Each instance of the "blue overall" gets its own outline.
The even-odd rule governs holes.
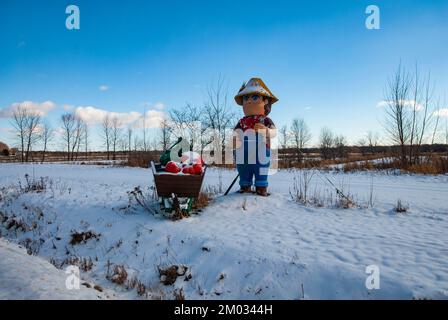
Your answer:
[[[247,187],[252,186],[255,177],[255,187],[268,187],[268,171],[270,164],[270,158],[271,154],[270,150],[266,145],[266,144],[261,137],[261,133],[249,136],[244,136],[244,142],[243,144],[244,148],[240,148],[236,150],[235,157],[238,172],[240,176],[239,183],[241,187]]]

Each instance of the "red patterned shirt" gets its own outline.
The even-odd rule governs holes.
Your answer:
[[[254,131],[254,127],[256,123],[260,123],[267,127],[269,129],[275,129],[275,125],[272,120],[268,117],[259,115],[256,115],[252,116],[246,116],[240,119],[234,129],[234,130],[241,129],[243,132],[249,129],[253,129]],[[270,139],[269,130],[267,130],[266,143],[267,148],[270,148]]]

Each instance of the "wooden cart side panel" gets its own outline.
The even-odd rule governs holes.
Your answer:
[[[202,175],[181,175],[159,174],[154,174],[154,180],[156,187],[158,196],[170,197],[172,193],[176,194],[179,197],[192,197],[197,198],[200,192],[204,176],[204,172]]]

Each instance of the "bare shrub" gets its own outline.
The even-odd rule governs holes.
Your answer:
[[[136,289],[138,295],[142,296],[146,294],[147,290],[146,286],[139,280],[135,277],[132,278],[128,280],[126,286],[128,290],[131,289]]]
[[[394,210],[394,211],[398,213],[406,213],[409,209],[409,208],[406,204],[405,206],[399,198],[397,201],[396,207],[395,205]]]
[[[155,206],[156,202],[156,198],[155,191],[153,186],[147,189],[149,191],[143,191],[140,186],[136,186],[132,191],[127,192],[129,199],[129,204],[132,205],[135,203],[142,208],[147,212],[154,215],[159,213]]]
[[[33,178],[31,179],[28,174],[25,174],[25,183],[23,186],[21,181],[18,182],[19,189],[21,193],[36,192],[38,193],[43,192],[47,189],[47,186],[49,182],[49,178],[47,177],[41,177],[38,179]]]
[[[138,294],[138,295],[143,296],[146,292],[146,287],[143,283],[139,282],[137,285],[136,289]]]
[[[346,195],[341,193],[337,193],[337,197],[336,199],[335,206],[338,208],[346,209],[353,208],[357,207],[357,205],[353,198],[350,194]]]
[[[41,247],[45,241],[45,240],[41,238],[39,239],[35,239],[27,238],[24,240],[19,242],[19,244],[24,246],[26,249],[28,254],[31,255],[37,255],[39,252]]]
[[[295,201],[306,205],[309,201],[309,192],[311,181],[315,173],[314,171],[302,170],[299,175],[296,176],[292,179],[294,180],[293,185],[293,189],[289,191],[292,198]]]
[[[52,263],[54,265],[58,268],[60,269],[65,265],[71,265],[78,266],[82,271],[86,272],[90,271],[93,267],[93,262],[91,258],[90,257],[84,258],[86,257],[71,256],[67,258],[61,263],[59,265],[56,260],[53,260]]]
[[[94,238],[98,240],[99,240],[101,234],[98,234],[93,231],[89,230],[84,232],[72,231],[70,243],[72,245],[76,245],[82,243],[86,243],[89,239]]]
[[[110,275],[107,276],[108,280],[120,285],[124,284],[128,276],[128,274],[124,266],[122,265],[115,265],[113,271],[112,275],[108,276]]]
[[[173,291],[173,295],[175,300],[185,300],[185,296],[184,293],[183,288],[179,288],[181,289],[176,289]]]
[[[185,274],[188,269],[188,267],[184,266],[174,265],[169,266],[164,268],[158,267],[157,266],[161,282],[165,285],[171,285],[175,283],[177,279],[177,277],[186,275]]]
[[[23,219],[24,218],[13,216],[6,218],[7,220],[3,223],[5,223],[5,227],[7,230],[14,229],[19,230],[25,232],[32,230],[32,227],[28,226]],[[5,218],[6,217],[2,218],[5,219]]]
[[[330,180],[325,177],[320,177],[322,181],[327,183],[335,192],[329,192],[325,189],[323,195],[320,189],[319,190],[316,184],[313,195],[310,195],[311,183],[313,177],[316,173],[320,174],[316,171],[302,170],[299,175],[295,176],[292,188],[290,188],[289,192],[292,200],[305,205],[309,204],[317,207],[332,206],[345,209],[356,207],[359,205],[354,201],[353,196],[344,192],[343,187],[336,187]]]

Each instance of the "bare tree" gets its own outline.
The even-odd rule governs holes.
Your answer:
[[[67,160],[72,161],[77,159],[81,145],[85,139],[84,135],[86,134],[86,125],[84,121],[74,113],[67,113],[62,115],[61,119],[62,121],[63,134],[63,138],[67,152]]]
[[[163,150],[167,150],[169,146],[171,140],[171,136],[172,128],[168,119],[163,119],[160,125],[160,145],[162,149]]]
[[[25,161],[28,162],[29,160],[30,151],[31,151],[34,144],[38,141],[40,137],[39,132],[39,127],[41,119],[41,117],[39,113],[31,111],[27,111],[26,124],[26,137],[25,135],[26,141],[25,140],[26,146],[26,154]]]
[[[13,126],[16,131],[16,134],[20,142],[21,162],[24,162],[25,143],[27,128],[28,110],[20,104],[13,112],[12,116],[12,120],[11,122]]]
[[[365,137],[362,137],[358,139],[356,143],[356,146],[358,146],[360,150],[362,155],[365,156],[366,152],[367,141]]]
[[[415,163],[420,161],[420,152],[421,146],[424,141],[426,133],[430,127],[432,119],[433,112],[430,111],[431,105],[433,102],[433,87],[431,84],[431,76],[429,72],[423,87],[423,107],[422,114],[419,118],[420,125],[416,127],[415,132],[417,139],[416,143],[411,145],[411,150],[415,149],[410,157],[411,163]],[[418,73],[416,72],[416,82]]]
[[[290,133],[289,134],[287,125],[283,125],[279,130],[279,140],[280,146],[282,149],[286,149],[288,147],[289,143]]]
[[[334,145],[334,135],[332,131],[327,127],[323,127],[321,130],[319,140],[319,145],[321,153],[323,159],[330,159],[332,156],[334,159],[334,154],[332,149]]]
[[[112,122],[110,117],[108,113],[104,118],[102,122],[102,136],[104,143],[106,147],[107,156],[107,160],[110,160],[110,148],[112,137]]]
[[[228,101],[227,87],[224,87],[224,79],[220,75],[217,81],[212,83],[207,89],[207,99],[204,110],[204,125],[208,128],[213,129],[218,134],[221,139],[222,153],[225,149],[227,136],[232,136],[232,132],[228,132],[233,129],[233,125],[236,121],[237,115],[229,108]],[[213,139],[208,142],[211,143]]]
[[[41,142],[42,141],[43,147],[42,156],[42,160],[40,161],[44,162],[48,144],[52,139],[53,137],[53,130],[49,123],[48,122],[44,122],[41,128],[40,137]]]
[[[112,124],[111,129],[111,138],[113,154],[113,160],[116,160],[116,151],[120,138],[122,129],[121,128],[121,121],[117,118],[119,117],[113,117],[111,123]]]
[[[75,115],[75,124],[74,133],[73,138],[74,136],[72,147],[70,159],[73,161],[73,160],[77,160],[81,146],[81,145],[84,140],[85,128],[85,124],[83,120],[79,117]]]
[[[147,134],[146,117],[146,105],[144,105],[143,108],[142,125],[143,137],[142,141],[142,145],[143,151],[147,151],[148,147],[147,140]]]
[[[445,144],[448,145],[448,119],[446,119],[445,122]]]
[[[400,157],[402,166],[406,166],[420,161],[420,149],[423,142],[425,141],[426,133],[430,128],[431,122],[431,109],[433,88],[431,84],[430,73],[424,81],[422,81],[417,65],[414,74],[409,74],[400,64],[397,70],[393,76],[388,82],[386,89],[386,117],[384,125],[386,132],[393,143],[395,143],[400,146]]]
[[[346,149],[347,142],[346,138],[342,135],[336,135],[334,138],[334,146],[336,154],[337,157],[341,158],[345,158],[347,155],[347,147]]]
[[[88,159],[88,153],[89,137],[90,131],[89,133],[89,128],[87,124],[88,123],[84,123],[84,139],[85,157],[86,162]]]
[[[374,152],[375,147],[377,147],[379,142],[379,134],[375,132],[371,131],[368,131],[366,134],[366,141],[369,148],[370,153],[373,154]]]
[[[188,103],[183,108],[179,109],[174,109],[170,111],[170,119],[173,126],[172,134],[177,137],[181,137],[189,141],[190,149],[195,151],[199,146],[201,154],[206,144],[210,143],[209,139],[205,140],[202,138],[206,138],[204,135],[207,129],[207,126],[203,124],[204,116],[203,117],[204,112],[203,108],[199,108]]]
[[[67,153],[67,160],[70,161],[71,157],[71,153],[73,143],[74,145],[75,128],[76,130],[75,124],[76,126],[76,117],[74,113],[66,113],[61,116],[63,131],[63,139],[65,142]]]
[[[134,151],[135,151],[139,150],[143,148],[143,144],[141,139],[137,136],[135,134],[133,141],[133,147]]]
[[[406,144],[410,141],[412,122],[407,111],[407,107],[409,96],[412,86],[412,80],[409,74],[404,70],[400,64],[397,70],[393,76],[388,82],[386,90],[386,116],[385,129],[391,140],[400,146],[400,156],[403,167],[407,164]]]
[[[437,133],[439,128],[440,112],[440,98],[437,103],[435,114],[436,114],[435,124],[433,130],[433,132],[431,140],[431,145],[434,145]],[[445,104],[445,101],[444,102]]]
[[[29,162],[30,151],[32,150],[34,144],[39,140],[40,136],[39,132],[40,128],[41,117],[39,113],[36,111],[31,110],[22,104],[13,110],[11,122],[16,132],[17,137],[19,140],[21,155],[21,161],[24,162],[24,161]]]
[[[292,121],[291,130],[291,134],[293,143],[296,150],[297,156],[297,161],[301,162],[303,159],[303,150],[308,143],[311,139],[311,134],[307,125],[303,119],[297,118]]]
[[[127,148],[128,154],[130,154],[132,149],[132,138],[133,130],[131,126],[130,125],[127,129]]]
[[[150,150],[157,151],[159,148],[160,142],[158,137],[152,137],[154,138],[150,139],[149,143],[148,143]]]

